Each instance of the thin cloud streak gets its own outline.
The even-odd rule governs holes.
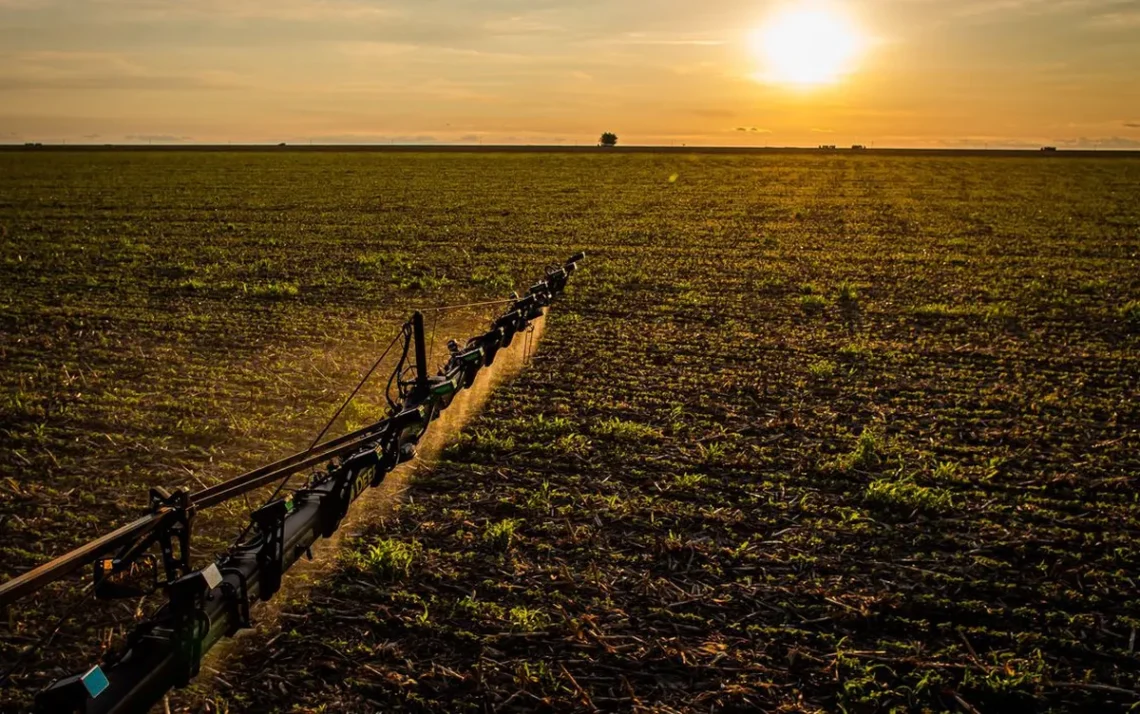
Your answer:
[[[121,53],[45,50],[41,51],[0,53],[0,91],[103,90],[127,91],[131,90],[168,91],[191,90],[227,90],[248,89],[251,85],[232,73],[224,71],[166,72],[150,68],[142,64],[137,57]]]
[[[217,21],[262,19],[304,22],[329,19],[352,20],[389,18],[397,15],[379,3],[351,0],[274,0],[270,2],[263,0],[180,0],[173,2],[166,0],[87,0],[95,7],[126,16],[133,20],[172,22],[189,19],[203,19]]]

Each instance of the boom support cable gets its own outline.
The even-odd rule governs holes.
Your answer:
[[[379,357],[373,364],[314,439],[309,447],[310,451],[316,446],[349,404],[356,396],[390,352],[397,342],[410,328],[409,324],[405,323],[391,341]]]
[[[312,451],[336,421],[387,356],[400,338],[407,332],[410,326],[406,322],[366,373],[317,435],[309,446],[307,451]],[[275,500],[287,486],[294,473],[289,473],[283,478],[270,496],[263,502],[262,507]],[[235,546],[247,536],[253,525],[252,520],[244,528],[234,541]]]
[[[493,306],[511,303],[518,299],[518,296],[499,300],[461,304],[441,306],[426,308],[416,308],[422,312],[444,312],[462,309],[467,309],[477,307]]]

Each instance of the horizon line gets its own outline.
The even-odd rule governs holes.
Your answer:
[[[94,142],[72,143],[65,140],[59,142],[25,141],[15,142],[0,142],[0,150],[56,150],[77,149],[180,150],[273,149],[296,150],[420,150],[521,151],[530,150],[583,152],[663,151],[670,152],[703,151],[756,153],[764,152],[861,153],[888,152],[957,153],[1102,154],[1140,154],[1140,149],[1108,147],[1070,147],[1049,145],[1031,146],[987,145],[945,146],[803,145],[765,146],[701,144],[627,144],[610,147],[594,144],[537,143],[533,144],[412,143],[396,143],[240,142],[200,142],[137,143]]]

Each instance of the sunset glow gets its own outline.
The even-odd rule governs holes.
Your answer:
[[[623,145],[738,145],[804,146],[863,143],[905,147],[1140,148],[1140,109],[1133,90],[1140,59],[1140,9],[1127,2],[961,2],[957,0],[735,0],[713,3],[668,3],[634,0],[613,3],[427,0],[194,0],[174,3],[154,0],[0,0],[0,143],[124,143],[509,144],[594,145],[601,131],[616,131]]]
[[[854,70],[866,41],[851,21],[835,10],[816,5],[802,5],[785,8],[752,36],[752,49],[764,65],[758,79],[772,83],[807,87],[834,83]]]

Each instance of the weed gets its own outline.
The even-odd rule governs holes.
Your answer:
[[[543,512],[549,511],[551,507],[554,491],[549,481],[543,481],[542,485],[536,490],[530,492],[526,498],[525,504],[528,509]]]
[[[277,265],[273,260],[263,258],[252,263],[249,267],[250,272],[256,276],[267,277],[274,275],[278,270]]]
[[[817,379],[828,379],[835,375],[838,365],[834,362],[827,360],[818,360],[809,365],[808,370],[811,375]]]
[[[1111,286],[1108,280],[1102,278],[1092,280],[1082,281],[1078,286],[1077,291],[1083,294],[1090,295],[1096,294],[1104,291]]]
[[[251,287],[242,286],[247,295],[257,298],[271,300],[282,300],[299,296],[300,290],[296,284],[287,282],[270,282],[268,283],[255,285]]]
[[[544,414],[540,414],[529,423],[531,430],[538,436],[546,438],[568,434],[574,431],[574,427],[570,420],[563,416],[549,417]]]
[[[581,434],[567,434],[558,437],[549,445],[554,452],[567,456],[574,455],[584,455],[589,451],[590,443],[586,436]]]
[[[531,686],[537,686],[541,692],[556,692],[561,688],[558,679],[544,660],[532,663],[524,661],[517,666],[515,672],[515,681],[516,685],[525,689]]]
[[[676,475],[673,480],[673,484],[677,488],[685,490],[697,489],[706,479],[705,475],[690,473]]]
[[[365,552],[347,551],[348,564],[357,569],[384,579],[391,580],[407,576],[420,551],[419,543],[388,539],[384,539],[371,546]]]
[[[1013,307],[1008,303],[999,303],[988,306],[983,313],[984,318],[988,321],[995,322],[1007,322],[1013,319],[1015,315]]]
[[[947,317],[955,314],[955,310],[953,307],[943,303],[929,303],[914,308],[913,313],[916,316],[926,318],[932,318]]]
[[[507,552],[511,547],[516,537],[516,531],[521,522],[513,519],[507,519],[486,525],[481,539],[494,550],[501,552]]]
[[[508,614],[508,618],[514,630],[524,632],[529,632],[539,630],[545,628],[549,623],[549,619],[544,612],[538,609],[521,606],[517,606],[510,609]]]
[[[678,534],[671,530],[670,530],[661,542],[663,552],[675,552],[684,547],[684,539]]]
[[[991,481],[1000,475],[1002,466],[1005,462],[1005,459],[1001,457],[992,457],[987,461],[983,476],[984,481]]]
[[[933,478],[937,481],[951,481],[957,479],[960,468],[958,463],[947,461],[937,463],[933,473]]]
[[[727,456],[729,448],[728,444],[722,441],[715,441],[706,443],[698,443],[696,448],[700,461],[710,465],[719,463],[725,460]]]
[[[513,435],[507,434],[502,434],[499,430],[490,428],[476,428],[467,438],[462,440],[473,445],[478,450],[482,452],[507,452],[516,448],[516,441]]]
[[[356,264],[369,270],[380,270],[393,273],[412,272],[416,267],[415,261],[408,255],[400,252],[376,252],[357,255],[355,259]]]
[[[620,441],[630,442],[646,439],[653,439],[661,436],[660,431],[653,427],[633,421],[628,421],[616,417],[597,423],[592,430],[593,434],[600,437],[608,437]]]
[[[880,464],[883,460],[882,433],[874,428],[868,427],[863,429],[852,451],[838,459],[837,465],[840,470],[847,471],[858,469],[867,469]]]
[[[500,269],[498,270],[486,267],[478,267],[470,275],[470,281],[474,284],[493,292],[502,293],[508,292],[514,287],[514,281],[510,274]]]
[[[853,283],[847,281],[843,281],[838,285],[837,292],[837,298],[839,302],[846,305],[850,305],[856,302],[859,297],[857,286]]]
[[[1140,326],[1140,300],[1135,300],[1127,302],[1119,308],[1118,313],[1121,319],[1131,326],[1135,327]]]
[[[476,599],[474,596],[468,595],[456,603],[456,610],[469,617],[476,618],[483,618],[500,620],[505,618],[505,611],[501,604],[494,602]]]
[[[848,362],[853,362],[859,360],[864,360],[870,357],[872,353],[871,347],[867,344],[863,342],[850,342],[840,347],[837,351],[837,356],[842,360]]]
[[[830,305],[829,301],[822,295],[812,294],[808,294],[800,297],[799,302],[801,308],[805,313],[814,314],[821,312]]]
[[[397,288],[401,290],[426,291],[436,291],[445,287],[452,282],[445,276],[440,275],[434,271],[417,275],[403,276],[398,276],[393,281]]]
[[[931,514],[940,514],[950,510],[953,506],[950,494],[942,490],[917,484],[911,475],[894,478],[883,478],[875,480],[868,485],[863,498],[868,503],[897,513],[919,511]]]

